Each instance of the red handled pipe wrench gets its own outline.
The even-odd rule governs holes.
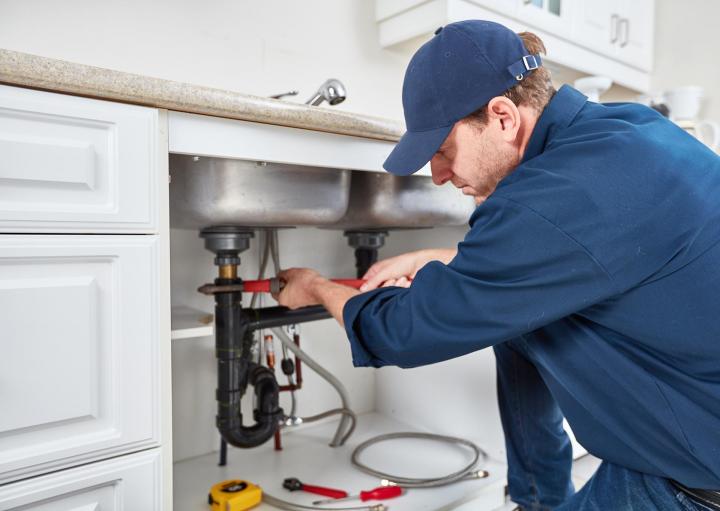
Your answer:
[[[271,293],[276,294],[280,292],[285,285],[284,281],[276,277],[268,279],[260,280],[242,280],[243,292],[256,293]],[[332,282],[336,283],[357,289],[365,283],[365,280],[361,279],[331,279]]]
[[[348,493],[345,491],[320,486],[306,485],[296,478],[286,478],[283,483],[283,487],[290,491],[298,491],[298,490],[325,496],[332,499],[336,499],[348,497]]]

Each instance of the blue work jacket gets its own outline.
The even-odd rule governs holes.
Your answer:
[[[451,263],[430,262],[417,274],[410,288],[382,288],[353,297],[344,307],[344,320],[355,366],[416,366],[434,363],[519,338],[572,427],[580,443],[597,457],[646,473],[671,478],[694,488],[720,489],[720,157],[670,121],[645,106],[628,103],[596,104],[568,85],[555,94],[536,124],[521,163],[474,212],[470,219],[470,228]]]

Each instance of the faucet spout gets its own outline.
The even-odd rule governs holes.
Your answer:
[[[342,102],[346,99],[346,90],[344,85],[338,79],[328,79],[322,84],[312,97],[304,103],[315,106],[320,105],[323,101],[327,101],[331,105],[336,105]]]

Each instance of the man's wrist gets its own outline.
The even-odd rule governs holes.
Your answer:
[[[321,289],[324,284],[328,282],[328,280],[320,275],[316,275],[309,280],[307,284],[309,293],[316,303],[321,303]]]

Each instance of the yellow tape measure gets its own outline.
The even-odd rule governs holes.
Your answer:
[[[216,484],[212,487],[208,496],[208,502],[213,511],[242,511],[250,509],[260,503],[262,499],[262,492],[261,488],[249,482],[241,480],[228,480]]]

